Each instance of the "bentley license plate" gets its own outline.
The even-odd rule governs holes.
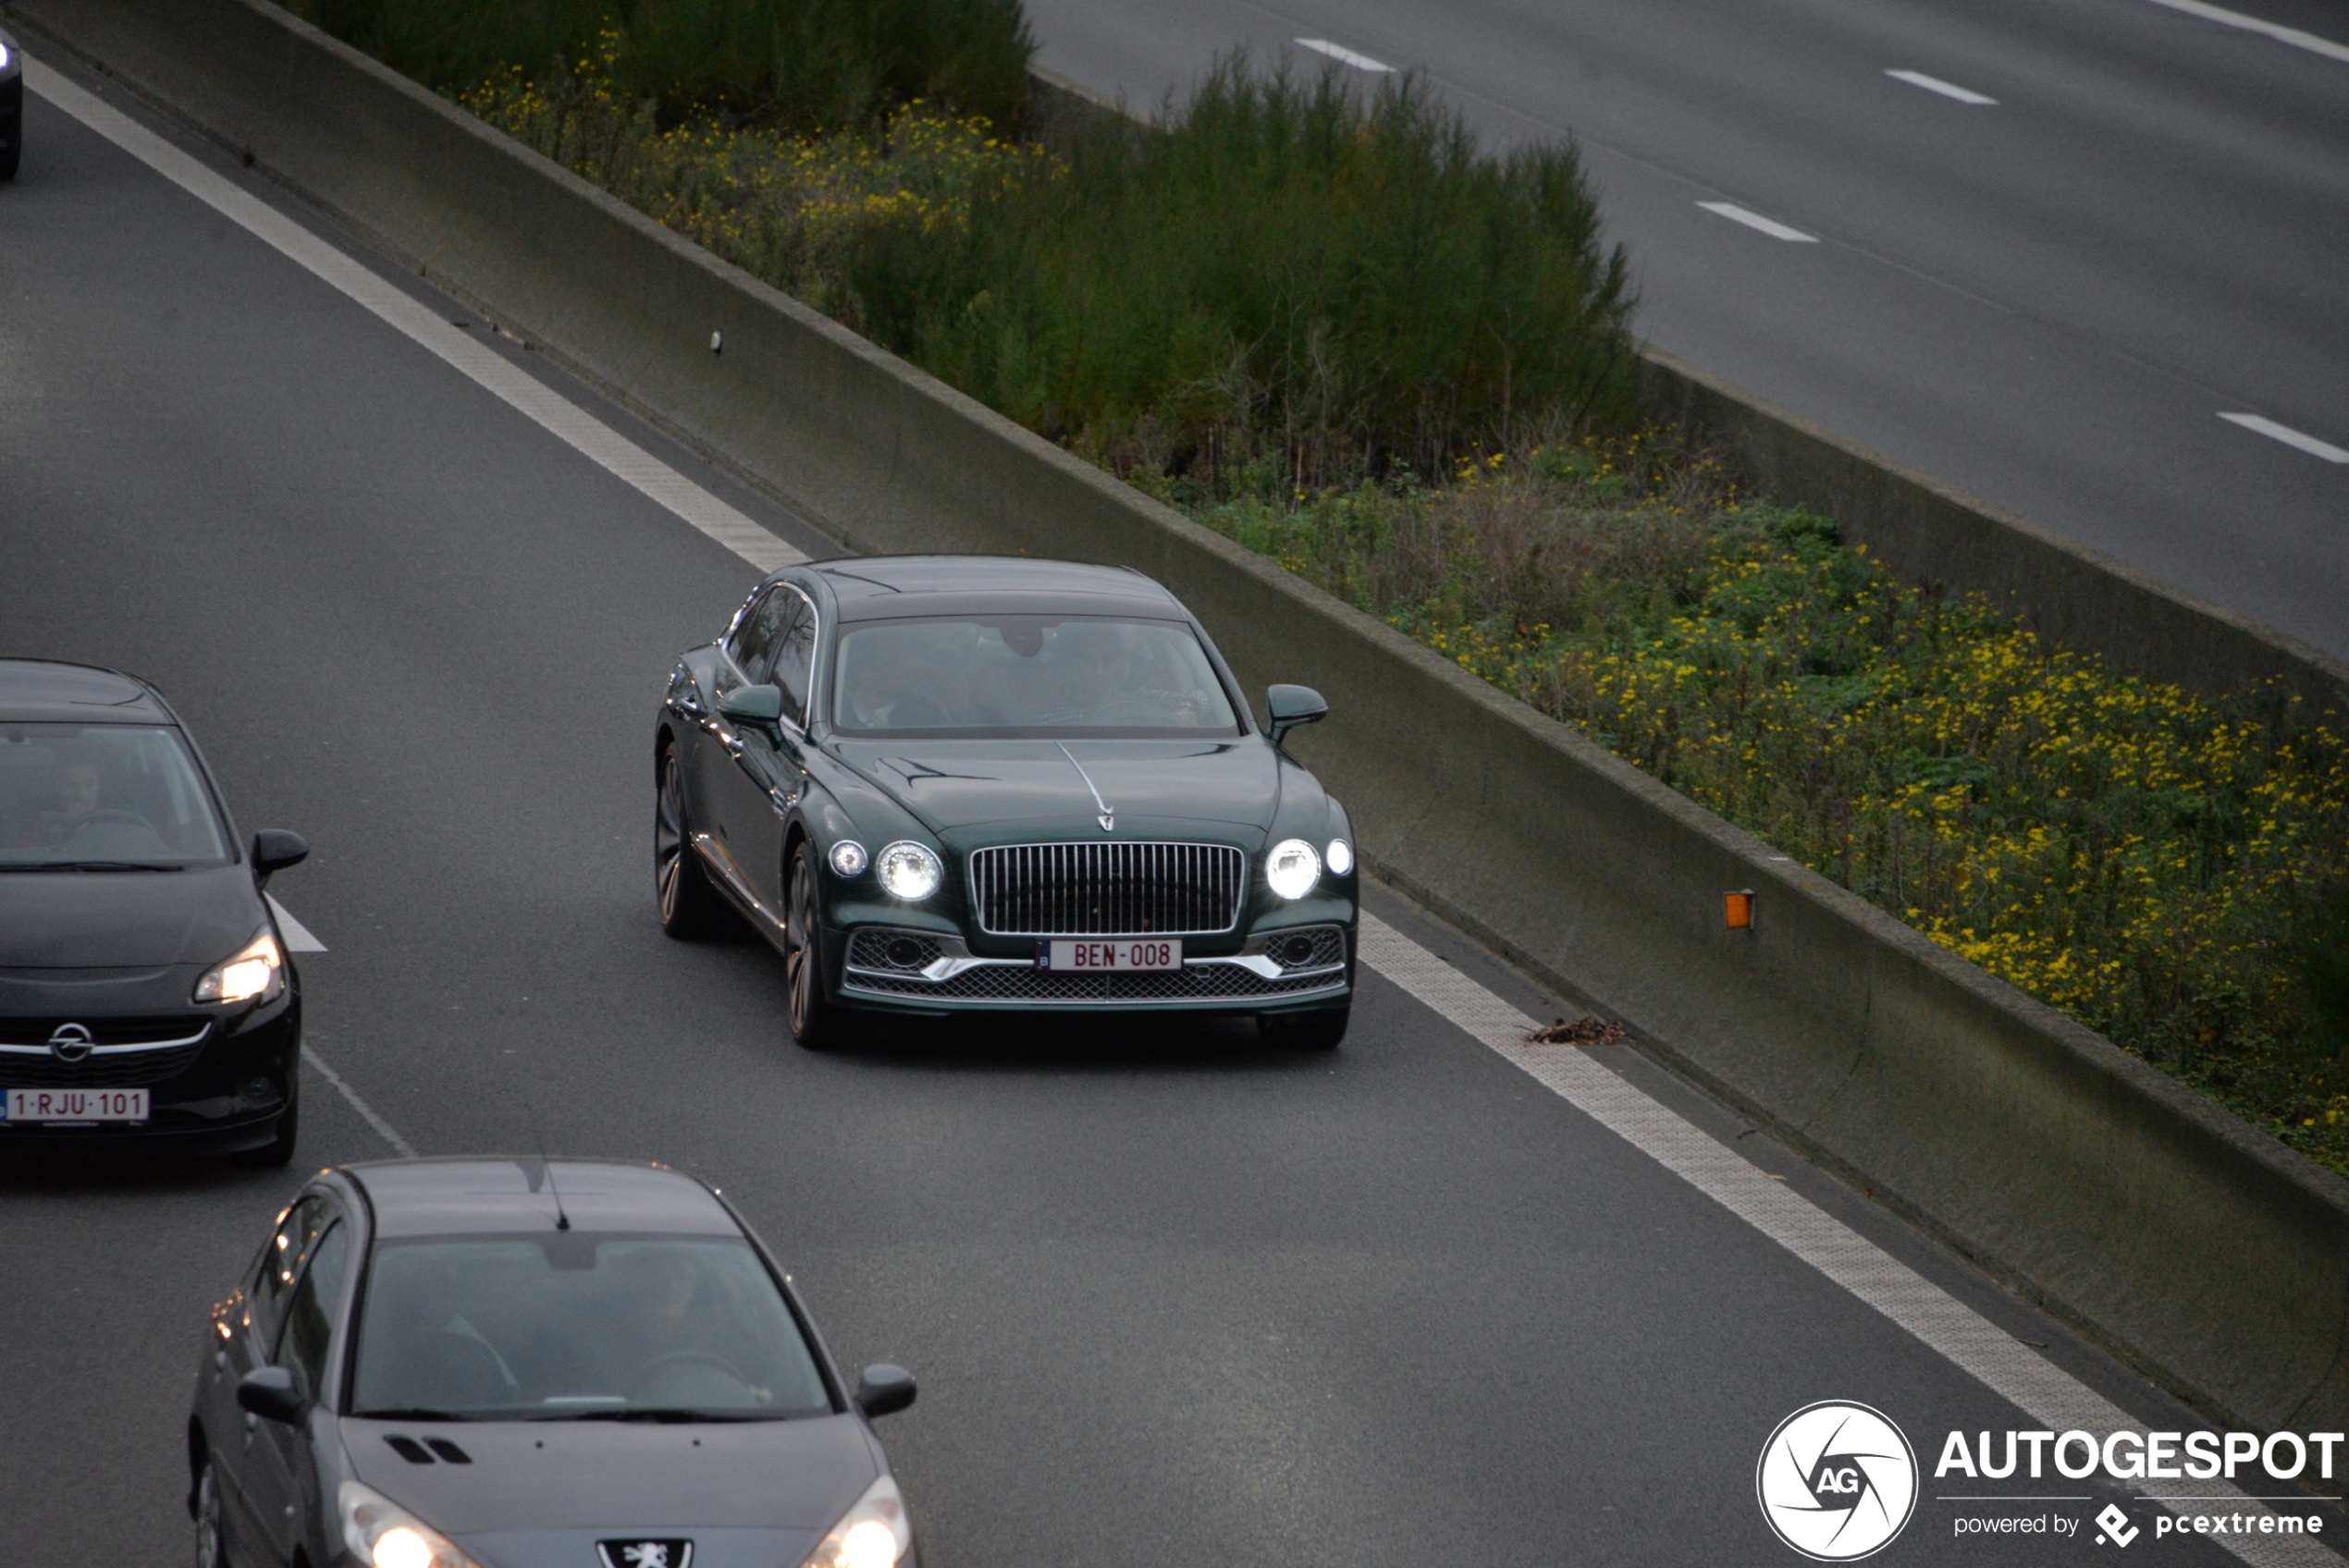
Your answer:
[[[11,1122],[101,1122],[142,1121],[149,1118],[150,1092],[146,1089],[10,1089],[6,1094],[5,1119]]]
[[[1038,968],[1059,972],[1131,972],[1179,970],[1183,964],[1183,943],[1178,939],[1156,938],[1120,938],[1093,940],[1048,940],[1038,944]]]

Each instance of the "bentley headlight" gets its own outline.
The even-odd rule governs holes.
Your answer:
[[[1325,864],[1331,875],[1343,877],[1351,872],[1354,864],[1354,854],[1348,842],[1341,838],[1330,839],[1325,851]]]
[[[879,883],[891,896],[909,901],[920,901],[934,893],[942,883],[943,866],[938,855],[923,844],[902,839],[886,847],[877,857],[876,865]]]
[[[834,1525],[805,1561],[802,1568],[890,1568],[904,1558],[911,1546],[911,1531],[901,1495],[891,1477],[885,1475],[878,1477],[851,1509]]]
[[[1267,881],[1275,893],[1285,900],[1293,900],[1307,896],[1318,882],[1321,870],[1320,858],[1310,843],[1300,839],[1288,839],[1276,844],[1266,859]]]
[[[375,1568],[479,1568],[474,1561],[429,1526],[371,1488],[356,1481],[346,1480],[339,1488],[338,1502],[345,1544],[358,1562]]]
[[[192,999],[197,1002],[235,1003],[275,995],[283,986],[283,954],[273,933],[265,928],[242,949],[205,972],[197,984]]]
[[[830,852],[830,863],[835,873],[844,878],[853,878],[862,875],[867,864],[867,855],[864,847],[855,840],[843,839],[835,844]]]

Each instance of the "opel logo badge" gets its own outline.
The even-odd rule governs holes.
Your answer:
[[[93,1035],[86,1026],[79,1023],[68,1022],[60,1024],[50,1036],[49,1047],[54,1057],[63,1063],[77,1063],[90,1057],[93,1047]]]

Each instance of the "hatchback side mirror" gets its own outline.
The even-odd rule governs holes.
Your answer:
[[[285,1424],[298,1424],[301,1418],[305,1403],[293,1371],[287,1367],[268,1366],[251,1370],[240,1380],[236,1390],[237,1404],[251,1414]]]
[[[736,687],[720,696],[718,706],[721,714],[732,719],[772,725],[779,723],[783,710],[783,693],[779,686],[769,683]]]
[[[257,880],[264,883],[276,872],[291,867],[306,859],[311,848],[301,835],[283,829],[264,829],[255,834],[252,847],[251,857],[254,875]]]
[[[879,1364],[865,1368],[854,1397],[858,1409],[868,1418],[875,1418],[906,1409],[916,1402],[916,1389],[914,1378],[902,1367],[889,1364]]]
[[[1291,684],[1273,684],[1267,688],[1267,709],[1270,717],[1269,734],[1275,746],[1291,729],[1322,720],[1329,712],[1328,704],[1319,692],[1309,687]]]

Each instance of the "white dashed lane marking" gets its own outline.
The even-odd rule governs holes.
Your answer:
[[[324,953],[328,949],[312,932],[298,920],[272,895],[264,895],[274,915],[288,949],[296,953]]]
[[[2225,26],[2257,33],[2281,43],[2344,63],[2349,63],[2349,46],[2331,40],[2195,0],[2151,0],[2155,4]]]
[[[1358,69],[1375,74],[1391,74],[1396,68],[1392,66],[1327,40],[1299,38],[1293,41],[1300,46]]]
[[[1817,243],[1814,237],[1728,202],[1701,202],[1696,204],[1703,209],[1783,241],[1802,243]]]
[[[1998,100],[1912,69],[1887,69],[1886,76],[1971,106],[1995,106]]]
[[[2220,412],[2218,418],[2335,464],[2349,464],[2349,451],[2301,432],[2258,415],[2245,412]]]

